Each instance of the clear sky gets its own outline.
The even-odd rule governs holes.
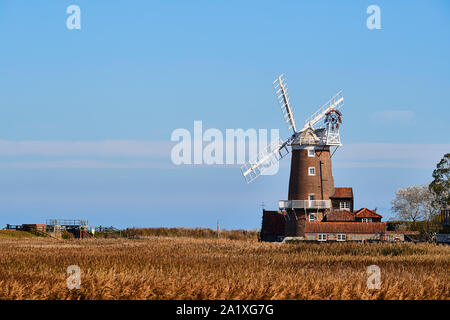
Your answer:
[[[430,182],[433,168],[445,152],[450,152],[449,126],[450,108],[450,2],[446,0],[422,1],[211,1],[0,0],[0,225],[24,223],[42,223],[48,218],[87,218],[92,225],[155,227],[161,226],[214,227],[218,218],[223,228],[259,228],[261,220],[261,202],[269,209],[276,209],[277,201],[287,197],[290,158],[284,159],[278,175],[262,177],[247,186],[237,167],[173,166],[170,160],[170,135],[176,128],[185,128],[192,132],[194,120],[201,120],[205,129],[250,128],[280,128],[281,137],[289,136],[270,83],[282,72],[287,74],[295,119],[300,123],[340,89],[344,90],[343,124],[341,134],[343,145],[333,157],[335,185],[354,187],[355,207],[377,208],[386,219],[390,217],[390,202],[397,188]],[[70,30],[66,27],[67,7],[74,4],[81,8],[81,30]],[[368,6],[375,4],[381,8],[381,29],[369,30],[366,25]]]

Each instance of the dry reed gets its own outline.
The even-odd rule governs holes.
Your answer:
[[[450,246],[437,246],[430,244],[364,244],[357,243],[287,244],[221,239],[207,239],[154,237],[144,240],[119,239],[75,240],[60,240],[36,238],[24,239],[0,239],[0,299],[450,299],[449,273],[450,267]],[[66,268],[70,265],[78,265],[81,269],[81,290],[70,290],[66,288]],[[366,267],[375,264],[381,268],[381,290],[369,290],[366,285],[367,278]]]

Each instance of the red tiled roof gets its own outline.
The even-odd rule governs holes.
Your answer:
[[[346,210],[336,210],[329,213],[326,216],[326,221],[355,221],[355,217],[354,213],[351,212]]]
[[[361,218],[381,218],[383,217],[375,212],[375,211],[367,209],[368,208],[363,208],[355,212],[356,217]]]
[[[305,233],[386,233],[386,223],[382,222],[365,223],[359,222],[308,222],[308,220],[305,224]]]
[[[337,187],[339,188],[335,188],[335,193],[329,198],[353,198],[353,192],[351,187]]]

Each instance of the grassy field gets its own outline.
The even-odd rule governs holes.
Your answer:
[[[152,237],[144,239],[57,240],[46,238],[34,238],[0,239],[0,299],[446,299],[450,299],[450,247],[427,244],[373,244],[347,243],[299,244],[259,243],[255,240],[199,239],[184,237]],[[81,289],[68,290],[66,286],[66,268],[70,265],[78,265],[81,269]],[[368,290],[366,284],[367,278],[366,267],[376,264],[381,268],[381,290]]]
[[[0,230],[0,239],[20,238],[32,238],[37,237],[36,235],[25,231],[7,230]]]
[[[129,238],[144,239],[152,237],[185,237],[192,238],[213,239],[217,238],[218,235],[216,230],[205,228],[184,228],[128,228],[124,230],[111,233],[96,233],[96,238],[111,238],[124,237]],[[235,240],[258,240],[258,230],[220,230],[220,238]]]

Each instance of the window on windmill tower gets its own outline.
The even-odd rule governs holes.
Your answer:
[[[308,175],[311,176],[315,176],[316,172],[315,171],[315,167],[309,167],[308,170]]]
[[[309,194],[308,196],[308,200],[315,200],[315,194]]]
[[[309,221],[311,222],[315,222],[317,220],[315,214],[313,213],[309,213]]]
[[[308,151],[308,157],[314,157],[315,155],[315,150],[313,149],[308,149],[307,153]]]

